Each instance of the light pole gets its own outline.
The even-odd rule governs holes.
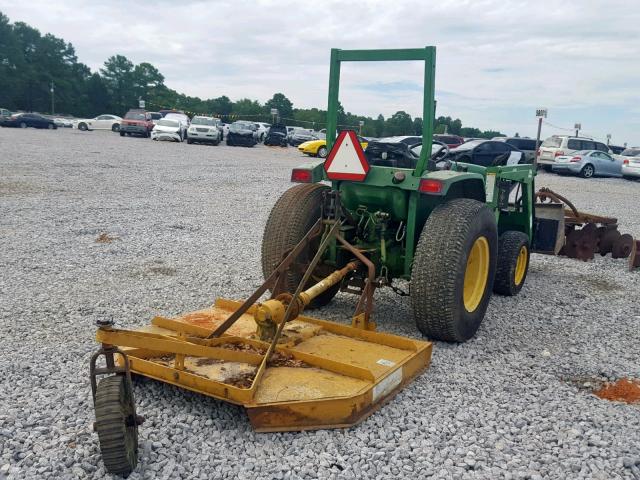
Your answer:
[[[536,142],[535,154],[534,159],[534,171],[538,170],[537,169],[537,165],[539,150],[541,133],[541,129],[543,118],[547,117],[547,108],[540,108],[536,110],[536,115],[538,118],[538,124]]]
[[[52,80],[50,84],[51,100],[51,115],[54,115],[54,83]]]

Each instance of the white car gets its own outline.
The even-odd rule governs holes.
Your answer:
[[[222,139],[221,137],[220,120],[216,118],[204,116],[194,116],[187,131],[187,144],[198,143],[210,143],[214,145],[218,145]]]
[[[111,130],[115,132],[119,131],[122,118],[118,116],[109,114],[103,114],[91,119],[79,119],[74,121],[74,127],[81,131],[94,130]]]
[[[263,142],[266,136],[271,125],[267,123],[260,122],[256,122],[255,124],[257,128],[257,134],[258,138],[257,138],[259,142]]]
[[[599,142],[589,137],[577,137],[562,135],[553,135],[545,140],[539,148],[538,159],[537,163],[550,172],[552,167],[556,162],[557,157],[570,155],[577,151],[590,150],[598,150],[610,154],[612,153],[607,146],[603,142]]]
[[[621,172],[624,178],[631,179],[635,179],[640,178],[640,147],[634,147],[630,148],[626,148],[620,155],[616,156],[622,159],[622,167]]]
[[[58,128],[72,128],[74,124],[72,120],[68,118],[58,117],[54,118],[53,119],[54,122]]]
[[[181,142],[185,139],[182,123],[177,119],[165,118],[158,120],[151,133],[151,140],[167,140]]]
[[[190,119],[186,114],[180,113],[167,113],[164,117],[164,119],[174,120],[179,122],[181,126],[181,131],[182,139],[185,139],[187,136],[187,131],[189,127],[190,123]]]

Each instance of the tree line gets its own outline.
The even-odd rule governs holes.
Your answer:
[[[271,122],[271,108],[277,108],[284,123],[315,129],[325,128],[326,110],[315,108],[295,108],[292,102],[282,93],[277,93],[265,103],[246,98],[233,101],[225,95],[205,100],[180,93],[165,85],[165,78],[156,67],[146,62],[135,64],[123,55],[112,55],[97,72],[92,72],[88,66],[78,61],[73,45],[48,33],[43,35],[36,29],[23,22],[10,23],[10,19],[0,11],[0,108],[51,113],[52,86],[55,112],[82,117],[92,117],[106,112],[122,116],[128,109],[137,107],[139,98],[145,100],[148,109],[175,108],[191,114],[210,114],[231,120],[237,118]],[[338,111],[338,125],[357,128],[362,120],[362,134],[366,136],[417,135],[422,134],[422,118],[412,118],[407,112],[399,111],[387,118],[381,115],[376,118],[346,112],[340,104]],[[461,120],[441,116],[435,119],[435,132],[456,134],[461,136],[490,138],[501,133],[462,126]]]

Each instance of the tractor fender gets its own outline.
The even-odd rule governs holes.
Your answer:
[[[427,181],[436,182],[440,183],[440,188],[419,189],[421,193],[426,194],[454,198],[468,198],[477,200],[484,203],[486,201],[485,186],[485,180],[483,175],[479,173],[467,172],[459,172],[448,170],[435,171],[425,172],[421,178],[421,185]]]

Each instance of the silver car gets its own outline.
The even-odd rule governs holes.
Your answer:
[[[582,150],[577,151],[570,155],[557,156],[552,167],[553,172],[579,175],[585,178],[590,178],[594,176],[601,176],[622,177],[622,161],[613,157],[609,154],[598,150]]]
[[[624,178],[633,179],[640,179],[640,147],[626,148],[619,156],[623,163],[622,168],[622,174]]]

